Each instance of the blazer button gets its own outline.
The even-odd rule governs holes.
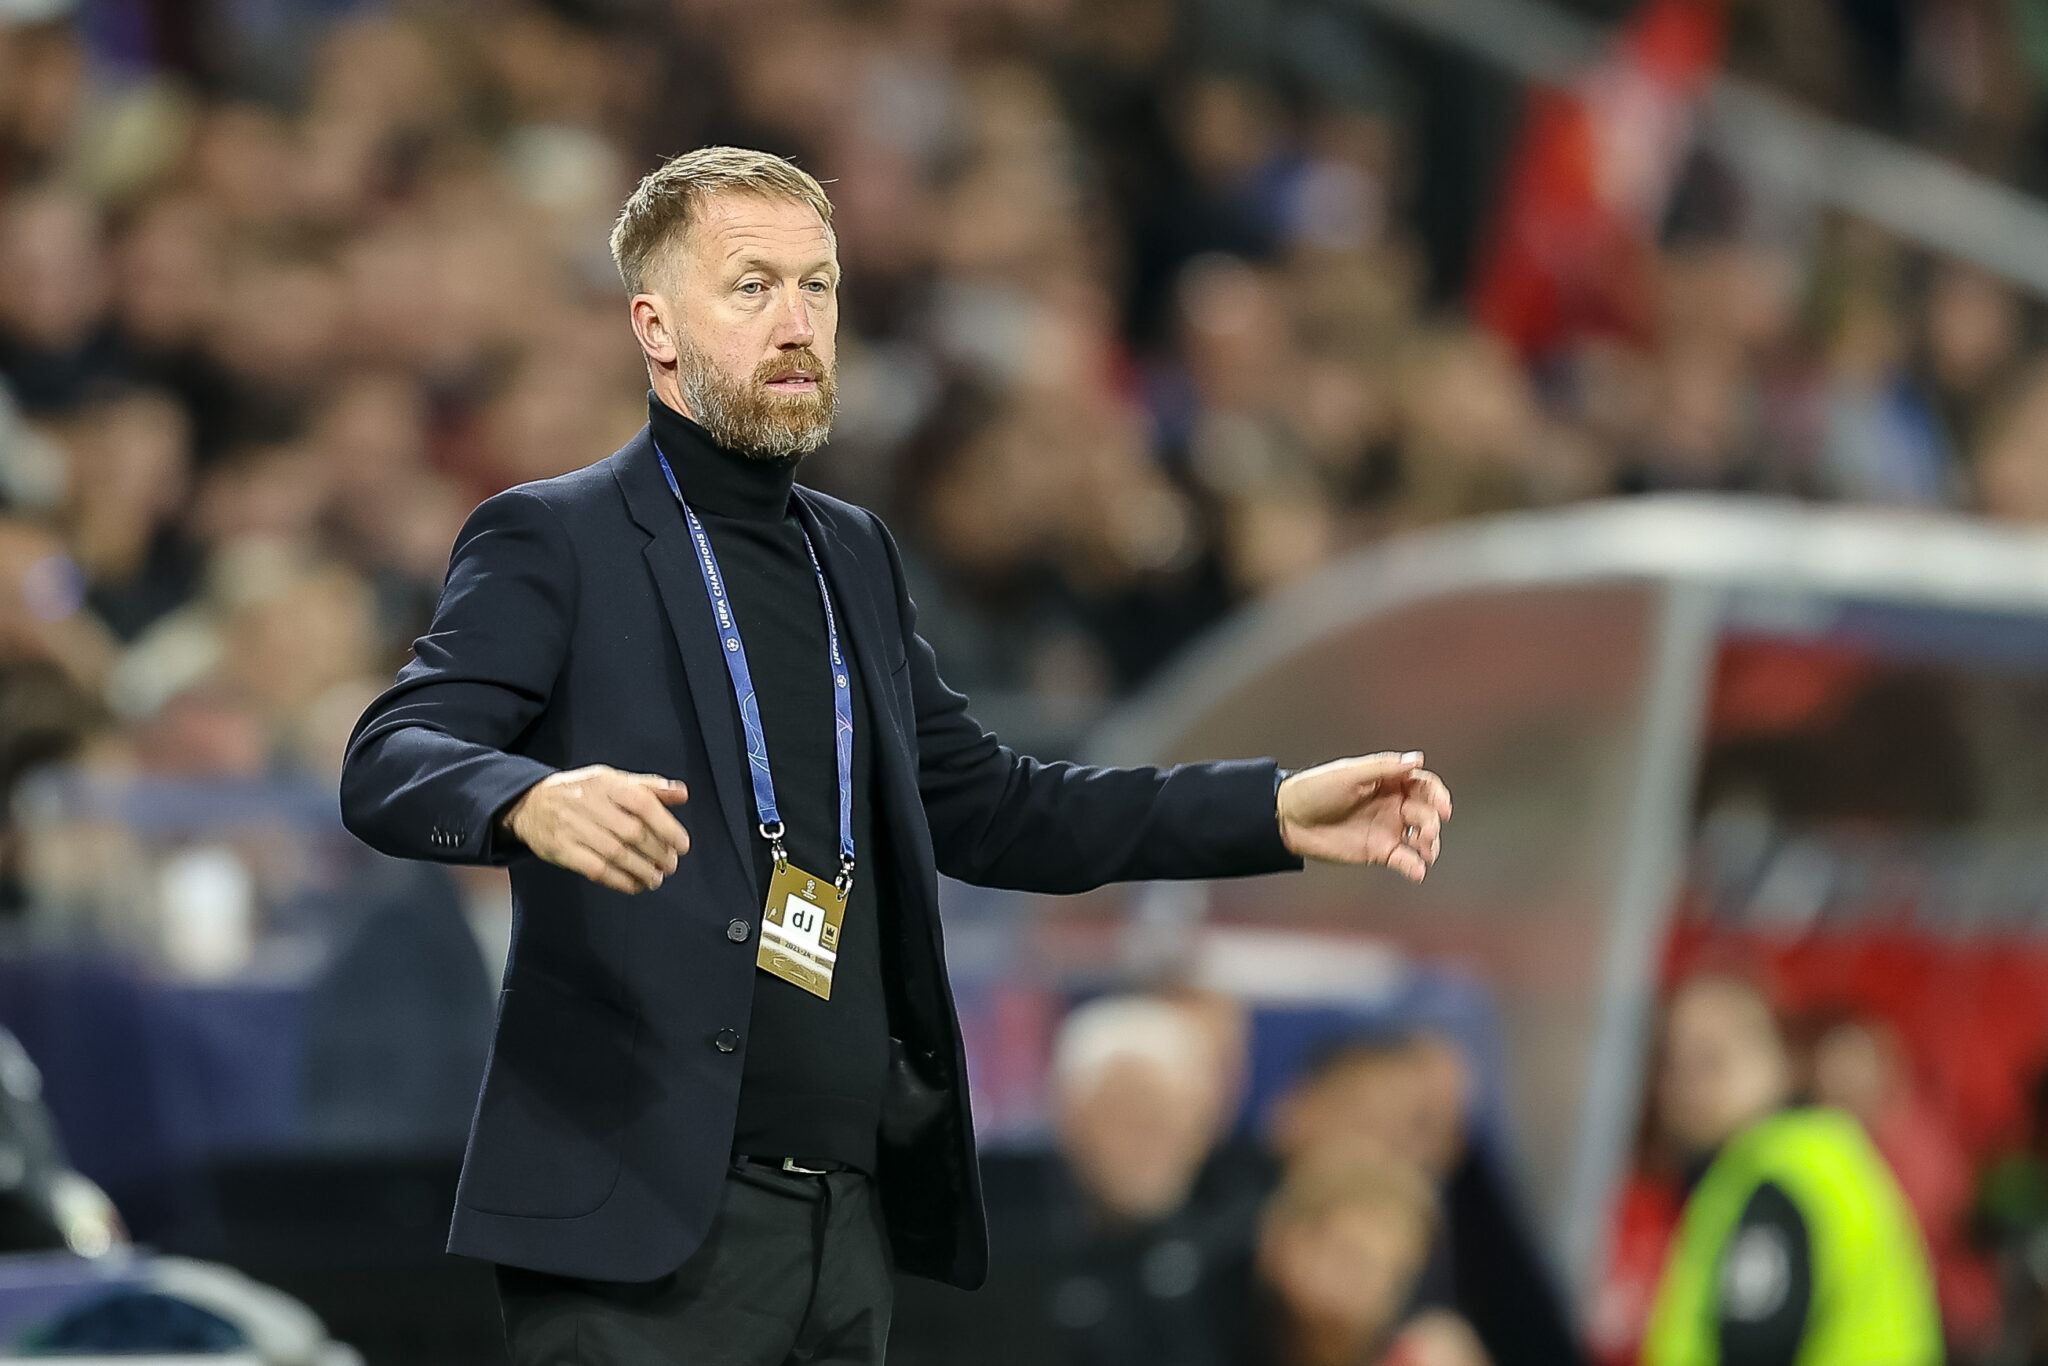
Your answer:
[[[737,1049],[739,1042],[739,1034],[731,1028],[725,1028],[718,1031],[713,1039],[714,1046],[719,1052],[728,1054],[732,1053]]]
[[[726,928],[726,937],[732,942],[737,944],[746,941],[750,933],[750,927],[747,921],[740,919],[732,919]]]

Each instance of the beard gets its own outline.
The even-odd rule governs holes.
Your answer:
[[[681,347],[678,376],[682,395],[692,415],[720,446],[748,458],[772,461],[798,458],[817,451],[828,439],[836,410],[836,378],[832,369],[808,348],[778,355],[763,362],[745,382],[734,381],[693,345]],[[810,393],[778,394],[767,387],[769,379],[794,367],[814,375],[816,388]]]

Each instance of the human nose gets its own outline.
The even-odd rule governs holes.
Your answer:
[[[810,347],[815,339],[815,329],[802,293],[798,291],[790,294],[780,308],[774,340],[778,349],[801,349]]]

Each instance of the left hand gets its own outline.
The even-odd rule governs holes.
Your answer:
[[[1415,882],[1421,882],[1440,852],[1442,822],[1453,814],[1447,788],[1438,776],[1422,768],[1423,755],[1414,751],[1343,758],[1291,774],[1280,784],[1275,811],[1286,848],[1302,857],[1349,863],[1382,864]]]

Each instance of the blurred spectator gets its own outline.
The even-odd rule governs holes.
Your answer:
[[[1992,402],[2000,391],[2012,382],[2025,345],[2025,315],[2021,301],[2009,286],[1983,270],[1957,262],[1936,263],[1925,292],[1926,324],[1921,365],[1951,448],[1966,462],[1975,458]]]
[[[2037,359],[2029,364],[1985,421],[1975,464],[1984,511],[2001,520],[2035,523],[2048,522],[2048,363]]]
[[[1496,1366],[1579,1361],[1571,1320],[1497,1157],[1471,1130],[1473,1072],[1459,1045],[1444,1035],[1425,1031],[1387,1039],[1348,1040],[1328,1049],[1305,1070],[1275,1106],[1271,1141],[1290,1165],[1348,1160],[1392,1162],[1413,1169],[1433,1183],[1439,1217],[1433,1220],[1428,1255],[1413,1284],[1414,1307],[1453,1311],[1478,1335]]]
[[[1241,1123],[1251,1069],[1252,1010],[1245,1000],[1219,991],[1195,987],[1182,987],[1161,993],[1163,998],[1191,1016],[1202,1028],[1209,1044],[1206,1074],[1214,1088],[1215,1100],[1212,1110],[1216,1126],[1211,1150],[1198,1177],[1191,1198],[1212,1206],[1248,1209],[1266,1199],[1275,1178],[1273,1159],[1264,1141]]]
[[[1815,1103],[1839,1107],[1858,1118],[1892,1171],[1912,1209],[1934,1263],[1944,1326],[1951,1343],[1981,1344],[1997,1313],[1997,1291],[1965,1243],[1966,1222],[1974,1194],[1970,1160],[1957,1139],[1916,1089],[1894,1030],[1875,1019],[1851,1018],[1833,1022],[1820,1032],[1811,1049],[1811,1096]]]
[[[1950,453],[1932,408],[1904,371],[1907,340],[1896,312],[1875,300],[1853,295],[1845,306],[1829,351],[1830,376],[1822,475],[1828,492],[1857,501],[1937,506],[1946,501],[1952,476]]]
[[[1212,1031],[1200,1018],[1162,998],[1132,996],[1100,998],[1078,1008],[1062,1023],[1054,1048],[1052,1073],[1059,1166],[1046,1172],[1030,1227],[1004,1231],[1009,1252],[1047,1267],[1044,1310],[1051,1323],[1050,1350],[1061,1359],[1088,1366],[1197,1366],[1223,1362],[1240,1314],[1257,1195],[1232,1186],[1203,1192],[1197,1184],[1217,1138],[1224,1079]]]
[[[1419,1166],[1425,1137],[1421,1079],[1405,1036],[1349,1038],[1327,1047],[1305,1067],[1274,1106],[1271,1119],[1271,1143],[1283,1160],[1291,1163],[1334,1152],[1361,1158],[1391,1159]]]
[[[61,516],[74,557],[87,583],[86,603],[119,639],[132,641],[157,620],[182,604],[196,588],[200,556],[178,519],[186,503],[189,468],[190,425],[182,407],[169,393],[137,390],[84,411],[68,424],[68,490]]]
[[[1054,1049],[1052,1069],[1059,1146],[1084,1194],[1104,1224],[1144,1224],[1169,1215],[1181,1206],[1216,1135],[1218,1101],[1211,1041],[1201,1023],[1177,1006],[1150,998],[1104,998],[1075,1010],[1063,1024]]]
[[[105,321],[110,291],[99,210],[82,197],[52,188],[19,193],[0,202],[0,369],[16,396],[31,410],[57,410],[82,400],[96,381],[112,378],[120,369],[115,340]]]
[[[1662,1129],[1695,1176],[1643,1345],[1645,1366],[1717,1360],[1733,1366],[1794,1361],[1933,1363],[1944,1355],[1933,1278],[1911,1209],[1873,1144],[1849,1116],[1833,1108],[1793,1108],[1794,1065],[1769,1004],[1753,986],[1732,977],[1699,976],[1679,986],[1667,1008],[1656,1101]]]
[[[1405,1318],[1415,1282],[1425,1265],[1436,1216],[1435,1202],[1421,1173],[1395,1160],[1328,1153],[1296,1165],[1266,1208],[1258,1243],[1259,1295],[1239,1360],[1245,1366],[1426,1366],[1486,1366],[1488,1358],[1473,1332],[1454,1315],[1440,1309]]]

